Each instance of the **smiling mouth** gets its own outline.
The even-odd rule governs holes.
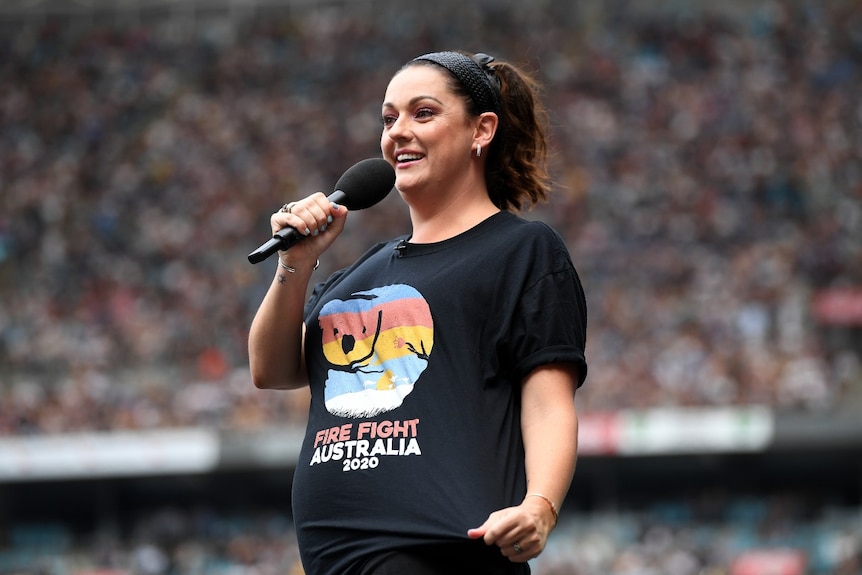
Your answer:
[[[422,154],[412,153],[397,154],[396,161],[399,163],[405,163],[419,160],[425,157]]]

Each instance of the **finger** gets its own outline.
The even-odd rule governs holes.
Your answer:
[[[288,216],[288,222],[300,232],[307,236],[314,236],[318,235],[321,225],[319,218],[315,213],[320,211],[311,206],[307,206],[303,204],[297,204]]]
[[[522,542],[516,541],[512,543],[500,546],[501,554],[513,562],[526,562],[536,557],[539,553],[536,552],[533,545]]]
[[[290,213],[301,219],[305,225],[297,228],[306,235],[316,236],[325,231],[326,231],[337,215],[343,215],[342,212],[347,212],[336,205],[329,201],[320,191],[293,205]]]
[[[313,232],[319,232],[320,225],[316,217],[305,207],[298,202],[294,202],[290,207],[290,213],[283,209],[273,214],[271,218],[271,223],[274,233],[286,227],[291,227],[297,230],[301,234],[305,236],[318,235]]]
[[[287,227],[291,227],[295,229],[301,234],[306,236],[311,235],[311,230],[306,223],[304,219],[293,213],[289,213],[282,211],[278,211],[271,215],[271,226],[273,234]]]
[[[468,537],[472,539],[479,539],[483,537],[486,531],[484,527],[480,526],[481,527],[469,529],[467,532]]]
[[[508,508],[492,512],[480,528],[483,530],[483,537],[486,544],[490,545],[494,544],[498,545],[515,543],[514,542],[519,534],[519,524],[517,514],[513,513],[513,508]]]
[[[497,535],[495,529],[496,524],[499,523],[498,512],[495,512],[488,516],[488,517],[482,525],[468,530],[468,536],[475,539],[482,538],[487,545],[492,545],[496,543]]]

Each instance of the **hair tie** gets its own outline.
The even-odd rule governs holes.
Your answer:
[[[472,58],[459,52],[449,51],[431,53],[416,57],[413,61],[429,61],[439,65],[450,72],[466,90],[478,109],[480,113],[488,111],[498,113],[500,112],[500,87],[499,82],[489,64],[494,61],[493,57],[483,53],[478,53]]]

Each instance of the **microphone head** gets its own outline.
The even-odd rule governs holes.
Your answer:
[[[394,187],[395,179],[395,172],[391,165],[385,160],[381,158],[369,158],[360,161],[346,170],[336,183],[335,190],[343,193],[345,197],[341,202],[350,210],[360,210],[373,206],[385,198]]]

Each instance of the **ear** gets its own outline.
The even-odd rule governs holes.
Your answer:
[[[480,145],[486,150],[495,136],[499,120],[497,114],[493,112],[485,112],[480,114],[476,122],[473,140],[473,146]]]

